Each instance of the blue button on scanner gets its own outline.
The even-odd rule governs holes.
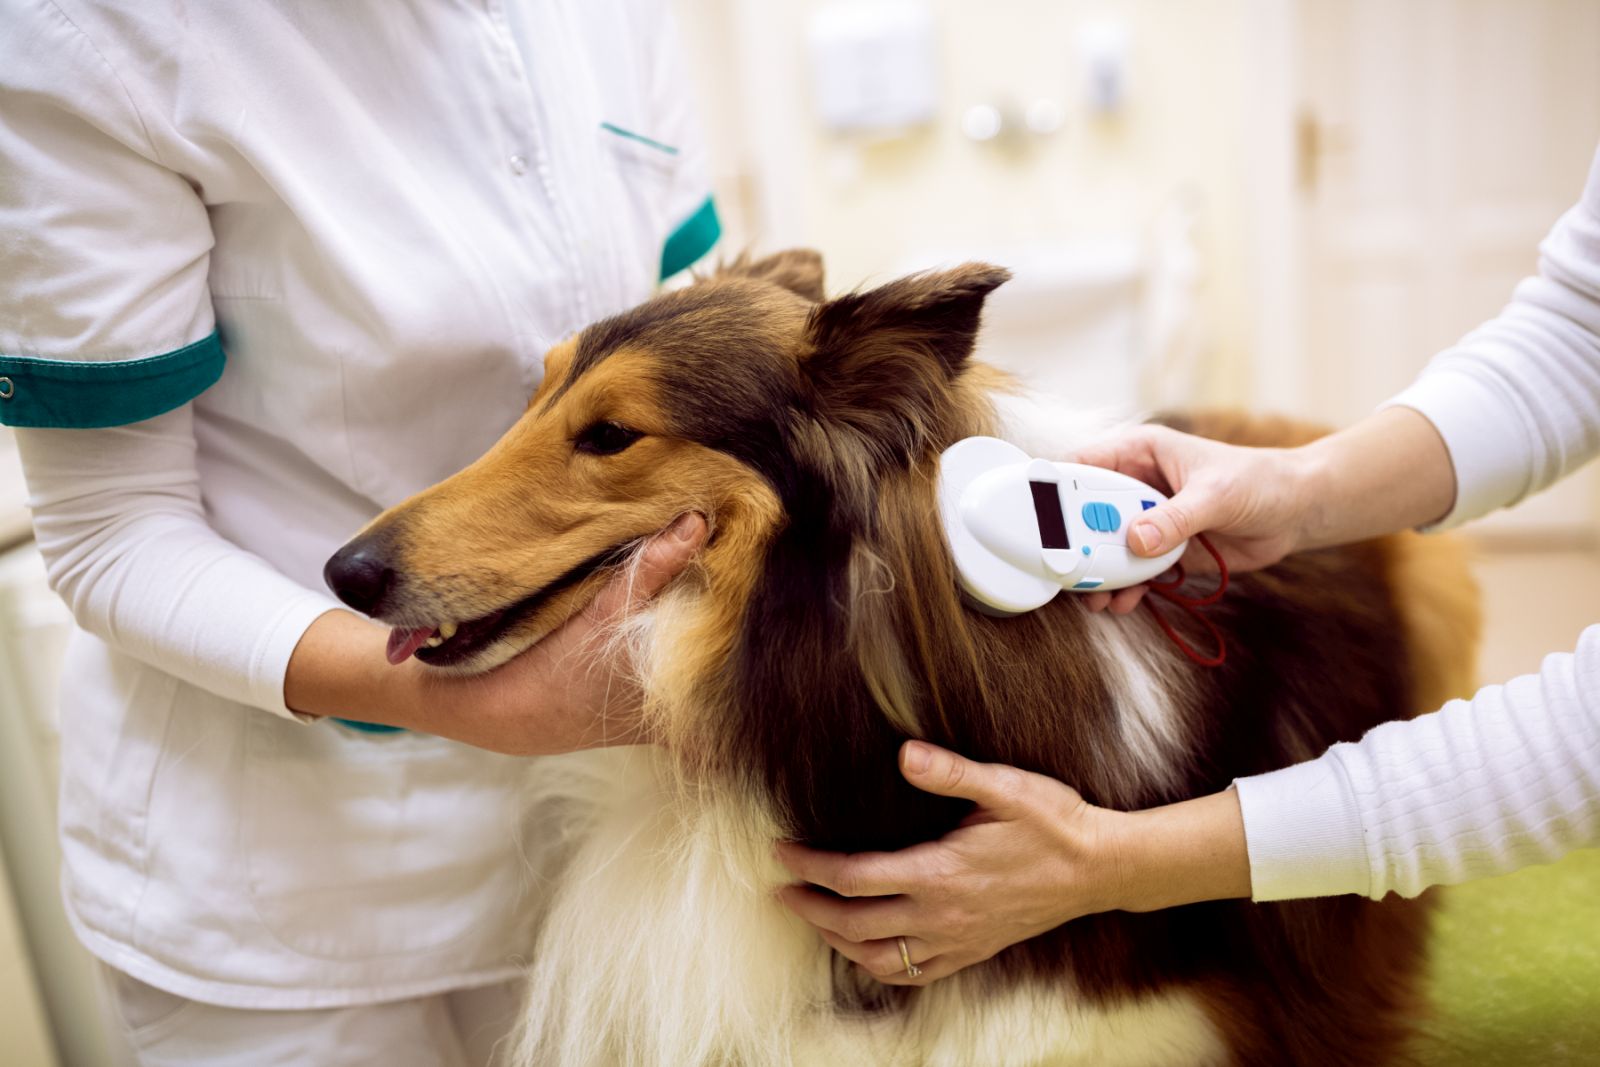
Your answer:
[[[1081,513],[1085,523],[1092,531],[1102,533],[1112,533],[1117,531],[1121,524],[1121,517],[1117,508],[1110,504],[1101,502],[1090,502],[1083,505]]]
[[[1103,579],[1088,579],[1079,582],[1072,588],[1077,589],[1093,589],[1098,587],[1103,584]]]
[[[1141,500],[1141,504],[1142,510],[1149,510],[1157,506],[1156,501],[1146,500]]]

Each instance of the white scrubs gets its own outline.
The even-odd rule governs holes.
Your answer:
[[[527,763],[426,736],[299,720],[283,705],[283,676],[294,645],[316,616],[334,607],[319,578],[326,557],[375,513],[468,464],[517,418],[538,381],[545,348],[593,319],[628,307],[710,248],[718,234],[662,3],[642,1],[259,0],[0,0],[0,421],[18,428],[41,548],[82,629],[69,652],[62,704],[64,896],[79,936],[100,959],[153,988],[214,1006],[302,1011],[374,1004],[507,981],[525,956],[530,883],[517,838],[516,784]]]

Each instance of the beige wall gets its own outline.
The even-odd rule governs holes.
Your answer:
[[[825,252],[834,284],[845,286],[895,270],[919,251],[1144,232],[1161,205],[1176,194],[1198,205],[1206,275],[1205,306],[1213,357],[1204,379],[1205,400],[1246,400],[1253,320],[1249,317],[1246,158],[1249,24],[1246,0],[933,0],[940,50],[940,110],[934,125],[877,144],[850,140],[823,129],[813,115],[805,53],[806,19],[824,0],[679,0],[716,148],[719,190],[733,217],[735,236],[763,246],[804,240]],[[1130,33],[1130,92],[1125,109],[1110,118],[1094,116],[1083,97],[1077,35],[1082,24],[1105,19],[1121,21]],[[971,103],[1057,100],[1066,118],[1059,134],[1031,139],[1015,153],[964,138],[959,118]]]

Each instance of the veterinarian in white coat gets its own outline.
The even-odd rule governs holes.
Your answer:
[[[559,654],[594,623],[586,617],[492,678],[424,687],[416,665],[387,668],[378,629],[340,610],[321,586],[325,558],[375,513],[475,460],[519,415],[540,378],[545,348],[589,321],[633,305],[709,249],[719,232],[662,3],[601,0],[351,5],[315,2],[0,0],[0,422],[16,428],[49,577],[78,619],[61,696],[63,893],[77,935],[108,966],[141,1063],[483,1064],[514,1003],[507,987],[527,950],[529,878],[517,837],[518,753],[580,747],[603,706],[609,671],[565,668]],[[704,527],[693,519],[651,551],[646,587],[660,584],[693,553]]]
[[[940,845],[884,856],[849,857],[789,847],[783,856],[799,878],[822,885],[871,885],[873,894],[906,894],[905,934],[930,962],[915,980],[903,973],[897,953],[873,942],[853,944],[853,957],[894,983],[926,984],[1082,914],[1115,909],[1142,911],[1203,900],[1249,896],[1261,901],[1353,893],[1381,899],[1554,861],[1572,849],[1600,845],[1600,624],[1584,630],[1575,652],[1551,654],[1540,669],[1410,721],[1385,724],[1311,762],[1236,782],[1227,792],[1132,815],[1090,807],[1067,785],[1017,769],[981,764],[916,741],[902,751],[902,771],[920,788],[977,801],[990,817]],[[1600,454],[1600,158],[1598,152],[1581,201],[1558,221],[1540,248],[1539,273],[1521,283],[1505,311],[1435,358],[1417,382],[1366,421],[1308,446],[1289,450],[1240,448],[1154,427],[1135,429],[1081,452],[1077,458],[1177,490],[1129,530],[1136,551],[1149,555],[1206,530],[1234,570],[1266,566],[1297,550],[1353,541],[1409,527],[1449,528],[1536,493]],[[790,897],[814,923],[844,925],[854,907],[817,909],[807,896]],[[1094,607],[1131,612],[1144,590],[1094,595]]]

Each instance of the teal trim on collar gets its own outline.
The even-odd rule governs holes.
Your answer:
[[[672,232],[663,246],[660,268],[660,279],[664,280],[695,263],[713,247],[721,236],[722,229],[713,198],[708,196],[698,209]]]
[[[608,122],[600,122],[600,128],[615,135],[656,149],[671,155],[679,155],[679,149],[675,147],[623,128]]]
[[[384,734],[406,732],[404,728],[383,724],[371,723],[354,720],[335,718],[334,721],[344,726],[357,731],[376,734]]]
[[[216,332],[203,339],[173,351],[140,359],[96,362],[0,356],[0,424],[16,427],[45,428],[97,428],[124,425],[155,417],[188,402],[214,384],[222,374],[226,357]]]

